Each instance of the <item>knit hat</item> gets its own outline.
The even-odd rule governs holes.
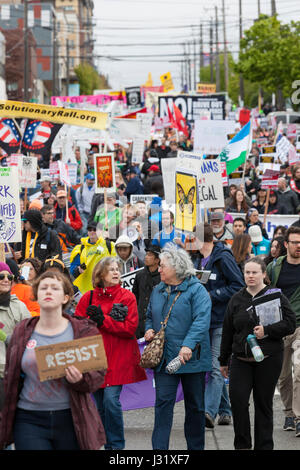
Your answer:
[[[31,209],[24,212],[22,219],[24,222],[29,221],[33,229],[38,231],[41,230],[43,224],[41,212],[35,209]]]
[[[35,209],[40,210],[42,208],[42,204],[40,200],[39,199],[35,199],[30,203],[29,208],[30,209]]]
[[[9,266],[4,262],[0,262],[0,272],[5,271],[10,272],[8,273],[13,274]]]

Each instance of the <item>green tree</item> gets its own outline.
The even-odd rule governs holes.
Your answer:
[[[104,76],[99,74],[96,69],[87,63],[80,63],[74,70],[78,79],[80,86],[80,94],[85,95],[92,95],[95,89],[106,89],[110,88],[107,78]]]
[[[239,60],[235,68],[236,72],[241,73],[252,83],[259,83],[267,93],[277,93],[277,102],[280,107],[284,107],[284,98],[290,97],[293,91],[292,84],[299,76],[300,68],[299,59],[300,37],[300,22],[292,22],[289,24],[283,24],[275,17],[268,17],[262,14],[260,19],[253,24],[253,26],[244,32],[244,36],[240,43],[240,49]]]

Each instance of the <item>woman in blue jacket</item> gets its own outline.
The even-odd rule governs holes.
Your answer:
[[[209,336],[209,331],[211,311],[211,303],[209,295],[196,276],[192,261],[186,251],[170,246],[161,253],[159,270],[162,282],[156,286],[152,292],[146,315],[145,336],[146,341],[151,341],[156,333],[160,330],[161,323],[166,317],[173,303],[173,305],[165,331],[165,344],[162,360],[154,371],[156,395],[155,410],[155,420],[152,441],[153,449],[168,449],[177,389],[180,379],[182,384],[186,412],[184,427],[188,450],[204,450],[205,420],[204,391],[205,387],[205,373],[211,370],[211,358]],[[182,365],[176,373],[171,375],[166,372],[166,365],[178,355]]]

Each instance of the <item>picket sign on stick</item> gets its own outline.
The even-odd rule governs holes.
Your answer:
[[[4,264],[6,260],[5,253],[5,247],[4,243],[0,243],[0,262],[4,262]]]
[[[268,210],[269,202],[270,192],[270,188],[268,188],[267,191],[265,207],[264,216],[263,226],[264,230],[266,226],[266,221]]]
[[[108,216],[107,199],[107,188],[104,188],[104,202],[105,220],[105,232],[108,232]],[[107,151],[107,132],[105,132],[104,152],[105,155]]]

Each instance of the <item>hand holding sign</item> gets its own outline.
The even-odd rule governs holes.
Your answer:
[[[69,366],[69,367],[65,369],[66,373],[66,380],[70,383],[75,383],[80,382],[81,379],[82,381],[83,375],[75,366]]]

